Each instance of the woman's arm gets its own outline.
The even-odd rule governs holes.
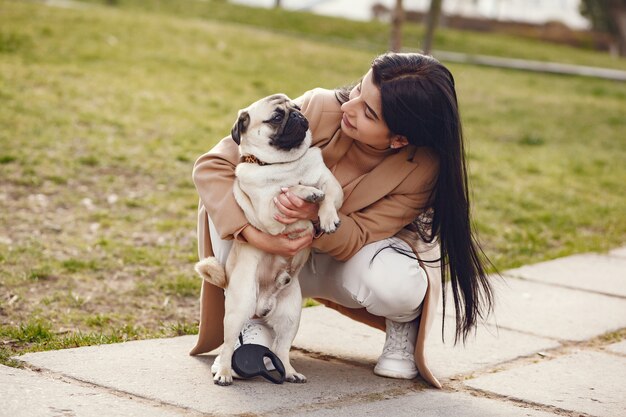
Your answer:
[[[233,189],[235,178],[235,169],[239,159],[238,145],[228,136],[208,152],[200,157],[194,165],[193,174],[193,180],[201,201],[222,239],[232,240],[248,223],[246,217],[234,198]]]
[[[307,234],[299,238],[291,239],[285,235],[270,235],[262,232],[252,226],[249,226],[244,228],[241,234],[246,240],[248,243],[265,252],[279,255],[287,257],[292,257],[301,250],[310,246],[313,240],[313,234]]]
[[[313,247],[329,254],[335,258],[344,261],[349,259],[365,245],[374,242],[393,236],[414,220],[427,206],[430,195],[430,190],[417,194],[395,194],[389,195],[364,209],[347,215],[339,213],[341,224],[335,233],[321,236],[312,242]],[[277,206],[283,215],[279,221],[288,224],[300,219],[311,219],[312,213],[316,213],[316,204],[306,202],[295,196],[283,192],[279,197]]]
[[[364,245],[391,237],[395,235],[418,216],[424,209],[427,199],[423,199],[416,195],[409,195],[394,194],[385,197],[365,209],[347,215],[339,213],[341,224],[334,234],[324,234],[313,242],[312,247],[329,254],[340,261],[346,261],[356,254]]]

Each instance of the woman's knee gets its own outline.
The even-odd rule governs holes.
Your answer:
[[[229,254],[233,244],[233,242],[231,241],[222,240],[210,218],[208,218],[208,226],[213,255],[215,256],[222,265],[225,265]]]
[[[357,296],[362,298],[363,306],[367,308],[370,313],[399,321],[409,321],[416,317],[425,295],[428,284],[426,274],[416,260],[396,252],[391,249],[386,249],[376,255],[372,261],[362,269]]]

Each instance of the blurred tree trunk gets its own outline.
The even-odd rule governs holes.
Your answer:
[[[426,30],[423,45],[423,54],[431,54],[435,30],[437,26],[441,12],[442,0],[431,0],[430,8],[427,15],[426,26]]]
[[[615,47],[612,49],[617,51],[621,56],[626,56],[626,0],[582,0],[580,7],[581,14],[589,18],[595,30],[606,32],[610,34],[615,40]]]
[[[274,8],[280,8],[281,6],[281,0],[275,0]]]
[[[618,52],[620,56],[625,57],[626,55],[626,1],[614,1],[610,3],[609,14],[612,20],[615,27],[613,34],[616,39]]]
[[[403,0],[396,0],[395,8],[392,13],[391,29],[390,50],[394,52],[399,52],[402,46],[402,28],[404,20]]]

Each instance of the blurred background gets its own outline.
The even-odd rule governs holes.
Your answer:
[[[608,51],[613,55],[626,55],[626,6],[623,1],[589,0],[449,0],[442,1],[417,0],[232,0],[233,3],[256,7],[275,8],[306,12],[361,21],[377,21],[388,22],[395,26],[401,25],[404,21],[427,25],[432,24],[447,28],[490,33],[510,34],[527,38],[604,51]]]
[[[164,0],[0,1],[0,364],[14,364],[9,357],[21,352],[196,333],[200,282],[192,268],[197,258],[195,232],[197,196],[190,176],[194,160],[229,133],[238,109],[263,96],[281,91],[295,98],[313,87],[336,88],[360,79],[376,55],[387,50],[426,51],[443,61],[455,75],[467,145],[474,218],[485,251],[499,270],[582,252],[606,250],[626,244],[626,60],[624,56],[626,1],[557,0],[285,1]]]

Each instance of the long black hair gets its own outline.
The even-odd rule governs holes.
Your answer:
[[[464,342],[470,331],[476,326],[478,317],[484,319],[493,309],[493,292],[486,273],[486,265],[490,263],[481,248],[472,229],[470,214],[469,191],[462,130],[454,79],[449,70],[433,57],[414,53],[406,54],[388,53],[379,56],[372,62],[373,82],[380,89],[383,118],[393,134],[405,136],[410,144],[419,147],[425,146],[434,150],[439,159],[439,170],[429,209],[414,221],[413,226],[423,240],[430,243],[437,238],[441,249],[441,274],[443,293],[444,317],[446,300],[446,280],[450,280],[456,315],[455,344],[460,337]]]

